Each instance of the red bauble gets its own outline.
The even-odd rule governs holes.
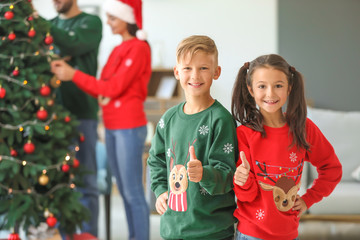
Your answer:
[[[73,165],[72,163],[73,168],[78,168],[80,164],[79,160],[75,158],[73,161]]]
[[[14,16],[14,13],[12,11],[9,11],[5,12],[4,16],[7,20],[11,20]]]
[[[9,41],[10,40],[12,40],[16,39],[16,37],[15,33],[11,32],[8,36]]]
[[[48,33],[44,40],[45,44],[49,45],[53,43],[53,37],[49,34]]]
[[[29,16],[28,19],[28,21],[33,21],[34,17],[33,19],[33,16]]]
[[[24,145],[23,150],[26,152],[24,153],[31,154],[35,151],[35,145],[30,141],[29,141],[25,144]]]
[[[68,164],[64,164],[63,166],[62,164],[62,171],[66,173],[70,170],[70,166]]]
[[[32,28],[31,28],[28,33],[28,36],[32,38],[33,37],[36,35],[36,31]]]
[[[80,142],[84,142],[85,141],[85,137],[82,133],[79,138]]]
[[[16,157],[18,154],[16,150],[12,149],[11,148],[10,154],[11,156]]]
[[[50,216],[46,219],[46,221],[49,227],[54,227],[56,225],[57,221],[57,219],[55,217],[51,216]]]
[[[19,70],[17,66],[13,71],[12,74],[14,76],[18,76],[19,74]]]
[[[38,119],[43,121],[47,119],[48,118],[48,114],[46,110],[42,107],[37,111],[37,117]]]
[[[66,123],[70,122],[71,118],[68,116],[67,115],[64,119],[64,120]]]
[[[0,86],[0,97],[1,99],[5,97],[6,95],[6,90]]]
[[[11,233],[10,235],[9,233],[8,240],[21,240],[19,236],[19,234],[15,233]]]
[[[50,87],[46,85],[43,85],[40,89],[40,94],[45,97],[50,95],[51,91]]]

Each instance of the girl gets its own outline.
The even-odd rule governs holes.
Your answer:
[[[342,167],[331,145],[313,122],[306,117],[307,113],[304,91],[304,84],[302,75],[286,62],[281,56],[272,54],[258,57],[251,62],[245,63],[240,69],[234,86],[232,100],[232,113],[235,119],[242,124],[237,129],[237,133],[240,156],[234,178],[234,189],[237,199],[237,208],[233,214],[238,220],[236,240],[251,239],[264,239],[269,240],[294,239],[298,237],[299,216],[314,204],[330,194],[342,177]],[[302,182],[300,182],[304,161],[308,161],[317,168],[319,176],[310,189],[302,196],[296,195]],[[286,113],[281,110],[287,102]]]
[[[62,81],[72,81],[83,91],[98,98],[102,108],[103,120],[105,127],[105,137],[107,154],[112,172],[116,179],[118,189],[123,198],[128,225],[129,239],[145,240],[149,239],[149,209],[145,199],[142,181],[142,155],[147,131],[146,127],[147,121],[143,106],[147,95],[147,87],[151,74],[151,63],[150,46],[144,39],[144,33],[138,30],[142,28],[141,0],[124,1],[116,0],[107,0],[104,4],[104,9],[107,14],[107,22],[113,33],[121,35],[122,43],[113,50],[106,64],[103,69],[99,81],[94,77],[73,68],[63,61],[53,61],[51,65],[53,73]]]

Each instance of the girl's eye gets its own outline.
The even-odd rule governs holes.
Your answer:
[[[284,87],[280,84],[277,84],[276,87],[277,88],[281,88]]]
[[[265,87],[265,85],[259,85],[258,88],[260,89],[264,89]]]

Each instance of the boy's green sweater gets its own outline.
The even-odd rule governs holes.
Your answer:
[[[161,236],[166,239],[223,239],[234,235],[234,220],[233,213],[235,209],[235,197],[232,189],[233,185],[233,175],[236,168],[237,146],[235,124],[231,114],[216,100],[211,107],[197,114],[188,115],[183,112],[184,102],[168,110],[162,117],[157,126],[155,135],[153,139],[148,160],[151,178],[151,188],[157,197],[167,191],[169,196],[167,211],[161,216]],[[190,157],[188,151],[190,145],[194,146],[196,158],[202,162],[203,168],[203,177],[199,183],[190,182],[187,175],[183,176],[170,171],[177,165],[176,169],[186,168]],[[174,182],[179,182],[176,186],[186,192],[182,200],[180,200],[180,194],[173,194],[171,190]]]
[[[96,76],[98,64],[97,63],[97,58],[99,46],[102,36],[102,24],[99,17],[82,12],[78,15],[69,19],[62,19],[58,16],[51,20],[51,34],[54,39],[54,43],[55,47],[54,52],[62,57],[71,57],[70,61],[67,62],[76,69],[93,76]],[[78,88],[72,81],[68,82],[63,82],[57,92],[57,102],[60,103],[79,119],[97,119],[98,106],[97,99],[87,94]]]

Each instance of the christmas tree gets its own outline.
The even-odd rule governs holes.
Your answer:
[[[49,63],[54,56],[52,52],[52,44],[53,40],[49,32],[50,26],[47,21],[35,15],[32,7],[31,0],[0,0],[0,220],[0,229],[16,229],[21,225],[26,232],[30,226],[36,226],[45,222],[51,227],[58,226],[68,234],[73,234],[83,221],[88,220],[89,212],[79,203],[80,193],[73,189],[80,184],[79,180],[83,173],[75,156],[75,152],[79,150],[76,141],[85,141],[82,135],[76,129],[78,123],[72,115],[60,105],[56,104],[54,90],[60,85],[60,81],[56,80],[51,73]]]

